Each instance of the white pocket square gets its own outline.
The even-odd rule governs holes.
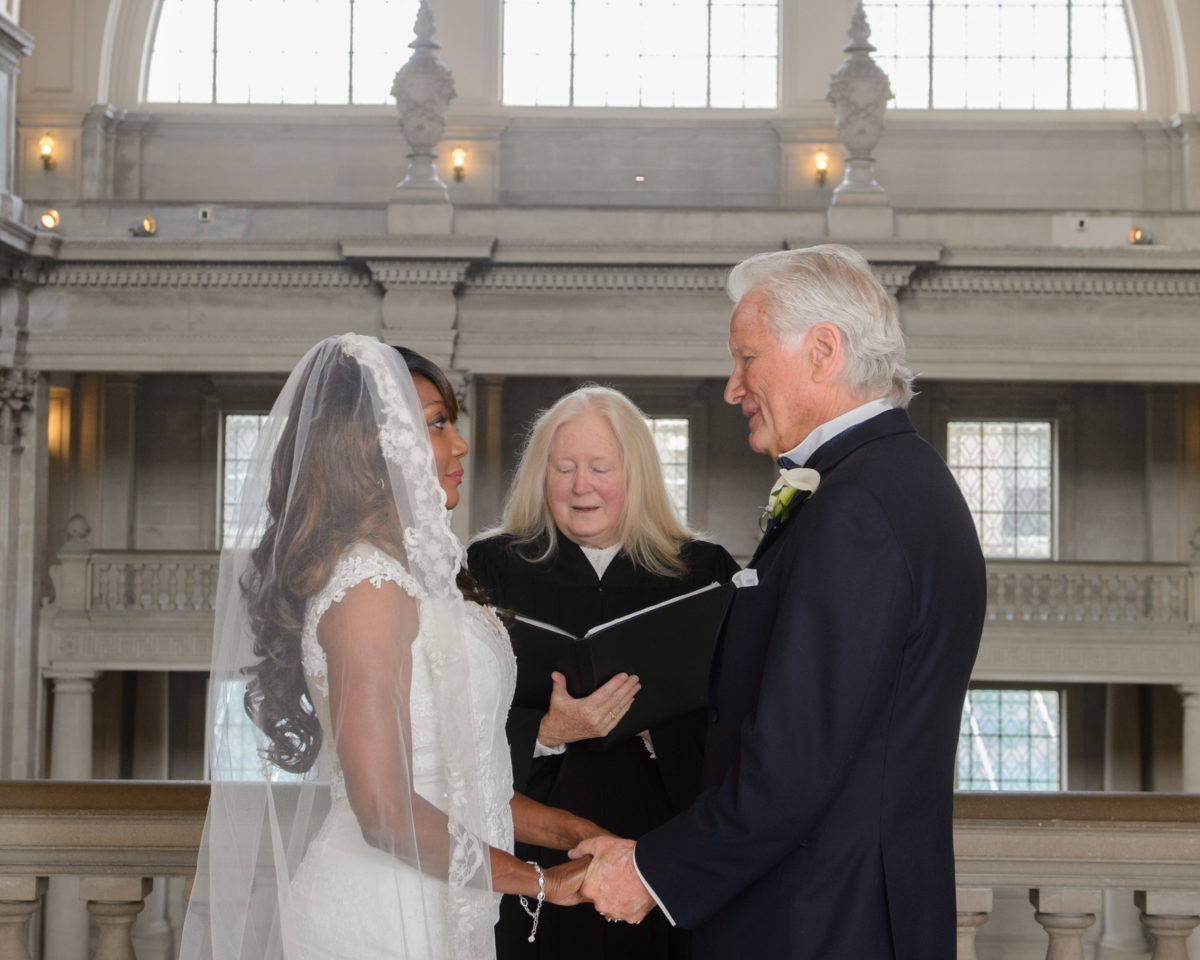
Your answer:
[[[758,585],[758,577],[756,569],[752,568],[746,568],[735,573],[732,578],[733,585],[738,588],[749,587]]]

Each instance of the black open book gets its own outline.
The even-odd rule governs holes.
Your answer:
[[[642,687],[629,711],[606,737],[592,742],[601,747],[624,739],[666,719],[706,706],[709,668],[721,616],[731,585],[715,583],[598,625],[579,637],[559,627],[518,615],[509,633],[520,665],[513,705],[545,710],[552,689],[551,672],[557,670],[565,675],[568,691],[574,698],[588,695],[620,671],[639,676]]]

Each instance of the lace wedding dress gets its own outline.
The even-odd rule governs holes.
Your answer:
[[[321,754],[331,786],[332,806],[293,877],[281,914],[287,960],[436,960],[459,953],[444,943],[444,898],[429,894],[431,879],[415,867],[367,843],[350,803],[334,749]],[[426,626],[438,618],[424,615],[437,600],[426,598],[402,563],[371,545],[358,542],[339,560],[327,585],[308,602],[302,642],[304,674],[323,730],[332,731],[326,658],[317,638],[317,625],[332,605],[342,602],[351,588],[367,582],[377,589],[390,582],[417,599],[421,626],[413,645],[410,720],[414,786],[418,794],[445,812],[447,791],[430,680],[438,648],[437,638],[428,635]],[[464,824],[467,846],[474,848],[465,861],[487,856],[485,843],[510,852],[513,848],[511,763],[505,735],[505,722],[515,685],[516,665],[506,632],[490,610],[468,602],[464,624],[470,683],[462,695],[473,716],[476,753],[483,760],[481,792],[485,808],[472,811]],[[471,925],[480,949],[491,955],[492,929],[498,914],[499,894],[472,889],[461,924]]]

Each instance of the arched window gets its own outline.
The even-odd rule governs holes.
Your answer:
[[[777,105],[778,0],[504,0],[503,59],[503,103],[510,105],[628,107],[702,107],[773,108]]]
[[[394,74],[408,60],[418,0],[162,0],[150,62],[145,99],[152,102],[208,103],[386,104]]]
[[[864,0],[864,9],[871,27],[876,62],[889,74],[897,108],[1068,109],[1136,109],[1139,105],[1135,64],[1123,0]]]

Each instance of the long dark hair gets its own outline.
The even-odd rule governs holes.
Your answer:
[[[265,532],[250,554],[251,564],[240,584],[254,637],[254,654],[262,659],[246,671],[250,675],[244,700],[245,712],[270,741],[262,751],[265,758],[287,772],[302,773],[311,768],[322,746],[323,734],[303,672],[301,638],[308,601],[327,582],[338,559],[351,544],[363,540],[374,543],[396,556],[404,556],[391,489],[377,481],[388,474],[361,369],[355,361],[322,365],[320,384],[310,384],[320,353],[302,377],[272,461]],[[425,357],[404,348],[398,348],[412,375],[426,377],[440,392],[452,421],[460,409],[445,373]],[[300,463],[296,463],[297,430],[306,396],[319,389],[322,413],[339,412],[343,415],[311,417]],[[481,600],[479,589],[464,570],[459,573],[458,583],[467,599]]]

